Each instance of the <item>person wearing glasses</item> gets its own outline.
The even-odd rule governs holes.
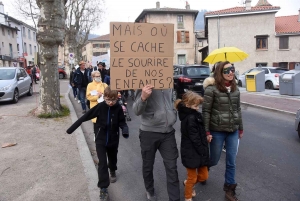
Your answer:
[[[91,109],[74,123],[67,131],[68,135],[72,133],[84,122],[96,118],[96,123],[98,130],[95,137],[96,149],[97,155],[99,160],[98,167],[98,186],[100,189],[100,200],[104,201],[108,200],[108,191],[107,189],[110,184],[116,182],[117,178],[116,176],[117,164],[117,157],[119,142],[119,128],[121,128],[123,137],[127,139],[129,136],[129,130],[125,118],[122,107],[117,102],[118,96],[118,92],[115,90],[111,90],[110,87],[106,87],[104,91],[104,101],[99,103]],[[110,177],[108,176],[110,171]]]
[[[204,101],[202,108],[205,130],[210,142],[210,167],[217,165],[221,154],[224,141],[226,145],[226,161],[225,180],[223,189],[225,192],[225,197],[229,200],[238,200],[235,192],[237,184],[235,180],[236,158],[239,139],[243,138],[243,127],[240,103],[240,92],[236,84],[234,77],[235,69],[229,61],[219,63],[217,68],[215,70],[213,77],[209,77],[204,80],[203,87],[205,88]]]

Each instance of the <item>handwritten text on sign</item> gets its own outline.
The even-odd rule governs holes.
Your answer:
[[[173,65],[174,43],[174,24],[159,24],[137,23],[127,23],[111,22],[110,27],[111,61],[110,60],[111,68],[111,88],[116,90],[135,89],[139,89],[148,84],[153,85],[155,88],[160,89],[173,88]]]

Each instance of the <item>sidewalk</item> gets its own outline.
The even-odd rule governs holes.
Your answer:
[[[289,114],[295,115],[297,111],[300,107],[300,96],[293,96],[281,95],[279,94],[279,90],[266,90],[263,92],[247,92],[245,88],[240,88],[241,94],[241,102],[242,104],[258,108],[270,110],[274,111],[283,112]]]

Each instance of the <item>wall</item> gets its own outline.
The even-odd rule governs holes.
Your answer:
[[[146,22],[149,23],[170,23],[174,24],[174,56],[173,63],[176,64],[178,63],[178,55],[181,54],[185,54],[187,63],[192,64],[194,64],[195,58],[195,46],[194,23],[195,19],[194,14],[162,14],[152,13],[146,15]],[[189,31],[189,43],[177,43],[177,31]],[[183,15],[184,29],[178,29],[177,24],[177,16],[179,15]],[[198,56],[198,52],[196,49],[196,53]]]
[[[274,55],[278,48],[275,38],[275,13],[268,13],[264,14],[246,15],[224,17],[219,17],[220,48],[226,46],[234,46],[244,51],[250,55],[245,61],[235,63],[235,65],[241,74],[248,69],[255,67],[256,63],[263,62],[267,62],[268,66],[272,66],[273,62],[275,58]],[[214,18],[208,18],[208,33],[209,53],[214,50],[218,48],[218,17]],[[256,50],[256,38],[253,38],[257,35],[269,35],[268,42],[268,50]]]
[[[12,54],[13,52],[12,58],[17,58],[18,54],[17,49],[17,35],[15,30],[8,28],[3,26],[0,26],[0,49],[1,47],[0,55],[9,56],[10,58],[10,48],[9,44],[13,45],[12,46]],[[7,66],[13,66],[13,65],[11,61],[8,61],[0,60],[0,67]],[[2,31],[2,27],[4,28],[5,35],[3,35]],[[8,30],[10,31],[10,35],[8,35]],[[13,34],[11,33],[14,32]]]

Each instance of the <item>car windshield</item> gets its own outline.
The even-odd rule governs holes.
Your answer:
[[[289,70],[287,69],[270,69],[271,73],[279,73],[280,74],[285,72]]]
[[[189,67],[185,68],[186,74],[189,76],[195,76],[210,75],[210,69],[206,67],[194,66],[196,67]]]
[[[14,79],[15,75],[15,69],[1,69],[0,67],[0,80],[10,80]]]

